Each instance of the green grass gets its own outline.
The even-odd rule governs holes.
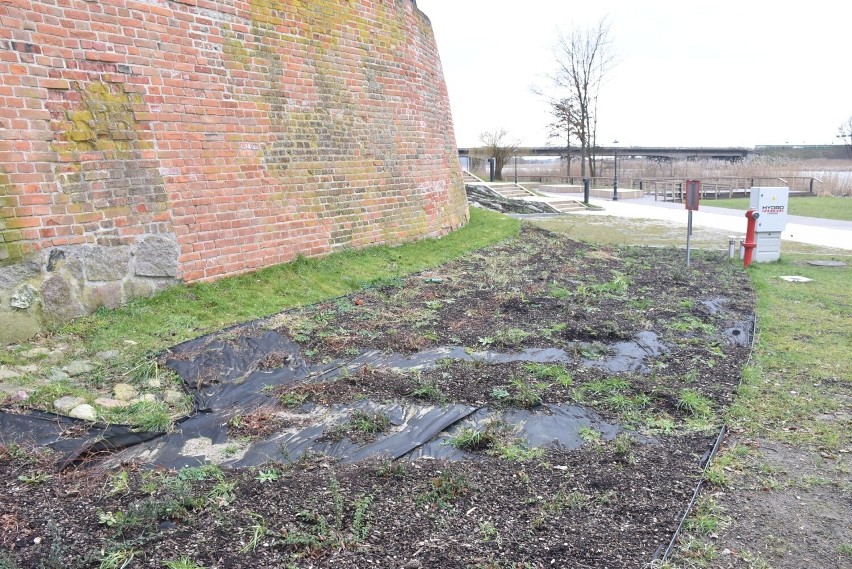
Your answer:
[[[555,232],[565,233],[573,239],[590,243],[601,244],[630,245],[665,247],[674,247],[685,250],[686,240],[686,226],[665,221],[636,218],[625,218],[603,215],[571,215],[541,220],[533,220],[533,224]],[[727,251],[731,231],[694,226],[691,244],[695,249],[718,250]],[[789,241],[784,241],[782,245],[782,254],[801,253],[850,255],[848,250],[828,248]],[[745,234],[746,223],[743,217],[742,234]]]
[[[744,379],[737,401],[730,411],[728,419],[752,434],[800,444],[811,444],[827,448],[835,448],[852,443],[852,426],[849,422],[824,420],[821,416],[841,409],[852,385],[852,301],[852,267],[815,267],[802,263],[798,258],[784,257],[780,263],[753,265],[750,271],[757,293],[758,340],[752,363],[744,369]],[[814,279],[808,283],[789,283],[778,277],[793,274]]]
[[[820,196],[810,196],[806,197],[790,197],[788,213],[793,215],[848,221],[852,221],[852,198],[844,197]],[[702,203],[707,206],[720,207],[743,210],[747,210],[750,206],[750,198],[734,198],[732,199],[707,200]]]
[[[156,352],[176,343],[238,323],[270,315],[291,307],[308,304],[350,293],[361,288],[437,266],[475,250],[516,235],[521,222],[492,212],[472,208],[470,221],[467,226],[439,239],[427,239],[394,247],[382,246],[336,253],[323,258],[299,259],[252,273],[213,282],[174,287],[152,298],[139,299],[120,309],[103,310],[65,326],[60,332],[78,336],[89,353],[123,347],[122,358],[124,365],[143,354]]]

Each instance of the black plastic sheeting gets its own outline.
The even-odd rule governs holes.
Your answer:
[[[49,446],[64,455],[62,466],[80,463],[89,456],[113,453],[110,463],[133,458],[147,464],[178,467],[214,462],[237,467],[256,465],[272,460],[294,461],[307,452],[321,452],[347,462],[378,456],[394,459],[414,459],[424,457],[459,458],[467,455],[447,443],[461,424],[497,421],[512,426],[512,435],[532,446],[559,445],[570,450],[583,444],[581,428],[595,429],[605,440],[615,437],[621,427],[604,422],[598,415],[583,408],[569,405],[545,405],[533,410],[476,408],[465,405],[425,406],[408,403],[379,404],[369,401],[326,407],[309,404],[291,413],[290,426],[264,440],[240,445],[228,436],[228,420],[237,415],[246,415],[275,401],[267,393],[267,388],[299,382],[321,382],[352,373],[366,365],[374,369],[390,368],[402,370],[432,367],[442,360],[479,361],[494,364],[515,362],[576,363],[615,372],[649,373],[645,358],[658,356],[668,349],[652,331],[639,332],[632,340],[607,345],[605,354],[594,360],[577,356],[593,345],[577,343],[570,352],[562,349],[530,349],[513,353],[490,351],[472,352],[460,346],[443,347],[408,355],[367,350],[353,359],[321,365],[309,364],[302,358],[300,346],[276,332],[259,330],[255,322],[181,344],[171,349],[165,364],[179,374],[195,401],[195,413],[179,422],[173,433],[137,433],[124,426],[102,426],[46,413],[13,414],[0,411],[3,442],[17,442],[27,439],[36,444]],[[326,432],[347,422],[355,410],[385,413],[391,420],[392,429],[369,443],[356,443],[347,438],[327,441]],[[733,344],[748,345],[752,323],[735,322],[724,332]],[[721,307],[722,301],[706,305],[712,313]]]
[[[114,461],[131,459],[176,468],[211,462],[237,467],[258,465],[271,460],[295,461],[307,452],[322,453],[349,463],[376,456],[395,460],[427,457],[458,458],[466,455],[448,443],[461,422],[472,417],[475,423],[498,421],[513,427],[512,435],[532,446],[556,444],[571,449],[582,445],[581,429],[594,428],[606,439],[612,439],[621,428],[605,423],[599,416],[580,407],[549,405],[531,411],[478,408],[459,404],[428,406],[399,402],[380,404],[365,400],[346,405],[323,406],[308,404],[288,414],[291,423],[303,426],[285,428],[265,440],[239,445],[228,437],[228,419],[237,415],[245,415],[274,401],[265,392],[268,387],[293,383],[326,381],[352,373],[366,365],[374,369],[390,368],[403,370],[430,367],[443,360],[483,361],[494,364],[522,361],[551,363],[575,361],[575,355],[560,349],[530,349],[515,353],[470,352],[461,347],[444,347],[408,355],[368,351],[350,360],[310,366],[301,356],[299,346],[274,331],[260,331],[252,335],[226,334],[217,338],[201,338],[176,346],[165,364],[179,374],[194,395],[199,413],[183,422],[179,430],[116,455]],[[606,359],[584,361],[587,365],[606,366],[614,371],[644,369],[643,359],[666,350],[654,334],[646,331],[634,341],[615,344]],[[388,415],[392,429],[370,442],[355,442],[346,437],[332,441],[326,434],[347,423],[355,410]]]
[[[34,410],[23,413],[15,413],[0,411],[0,443],[6,444],[32,445],[50,448],[58,453],[62,458],[58,465],[59,470],[79,464],[98,456],[113,454],[123,449],[147,442],[160,436],[160,432],[135,432],[126,426],[95,424],[69,417]]]

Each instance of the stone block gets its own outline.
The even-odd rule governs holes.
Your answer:
[[[24,284],[19,286],[12,295],[10,301],[10,306],[20,310],[25,310],[31,308],[36,302],[38,298],[38,292],[31,284]]]
[[[69,416],[79,419],[92,422],[96,421],[97,415],[95,408],[93,406],[84,403],[75,407],[68,412]]]
[[[41,321],[37,313],[33,311],[29,311],[13,310],[9,311],[0,309],[0,322],[2,322],[2,326],[0,326],[0,346],[20,342],[31,338],[40,332],[41,328]]]
[[[125,246],[113,247],[91,246],[85,246],[80,249],[84,265],[85,276],[87,280],[96,282],[107,281],[120,281],[129,273],[130,249]]]
[[[85,313],[85,309],[75,296],[72,287],[68,281],[57,273],[44,281],[41,286],[42,309],[44,317],[48,324],[53,325],[68,321]]]
[[[41,271],[42,260],[40,256],[33,255],[11,265],[0,267],[0,290],[11,291],[27,281],[34,279],[40,275]]]
[[[123,302],[123,288],[121,282],[111,282],[106,284],[96,285],[89,285],[84,292],[84,300],[85,306],[89,311],[93,311],[102,306],[109,308],[118,308]]]
[[[81,397],[69,396],[65,396],[58,399],[54,402],[54,407],[58,412],[66,414],[70,412],[74,408],[85,403],[85,399]]]
[[[176,241],[166,236],[160,235],[151,235],[143,239],[138,245],[136,250],[135,271],[136,276],[155,277],[176,277],[178,273],[178,266],[179,246]]]

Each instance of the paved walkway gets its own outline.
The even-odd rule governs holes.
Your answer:
[[[809,244],[852,250],[852,222],[789,215],[786,227],[781,239]],[[590,198],[590,203],[605,209],[601,211],[586,210],[575,215],[608,215],[622,217],[663,220],[687,225],[688,212],[684,208],[684,204],[655,201],[651,195],[643,198],[617,201],[595,198]],[[744,211],[710,206],[705,201],[693,215],[693,226],[729,231],[731,235],[744,236],[747,222]],[[582,200],[582,194],[561,194],[540,192],[548,198],[578,199]]]

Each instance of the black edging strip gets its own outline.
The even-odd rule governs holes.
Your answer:
[[[671,540],[662,557],[659,557],[660,548],[655,553],[652,563],[658,561],[663,562],[667,561],[673,550],[685,524],[693,508],[706,479],[706,474],[710,467],[713,459],[716,455],[727,433],[727,425],[724,423],[710,452],[703,470],[702,475],[697,484],[692,497]],[[751,337],[751,343],[749,356],[743,367],[750,365],[752,361],[757,332],[757,315],[755,314],[752,324]],[[741,376],[739,388],[742,384],[742,374]]]

